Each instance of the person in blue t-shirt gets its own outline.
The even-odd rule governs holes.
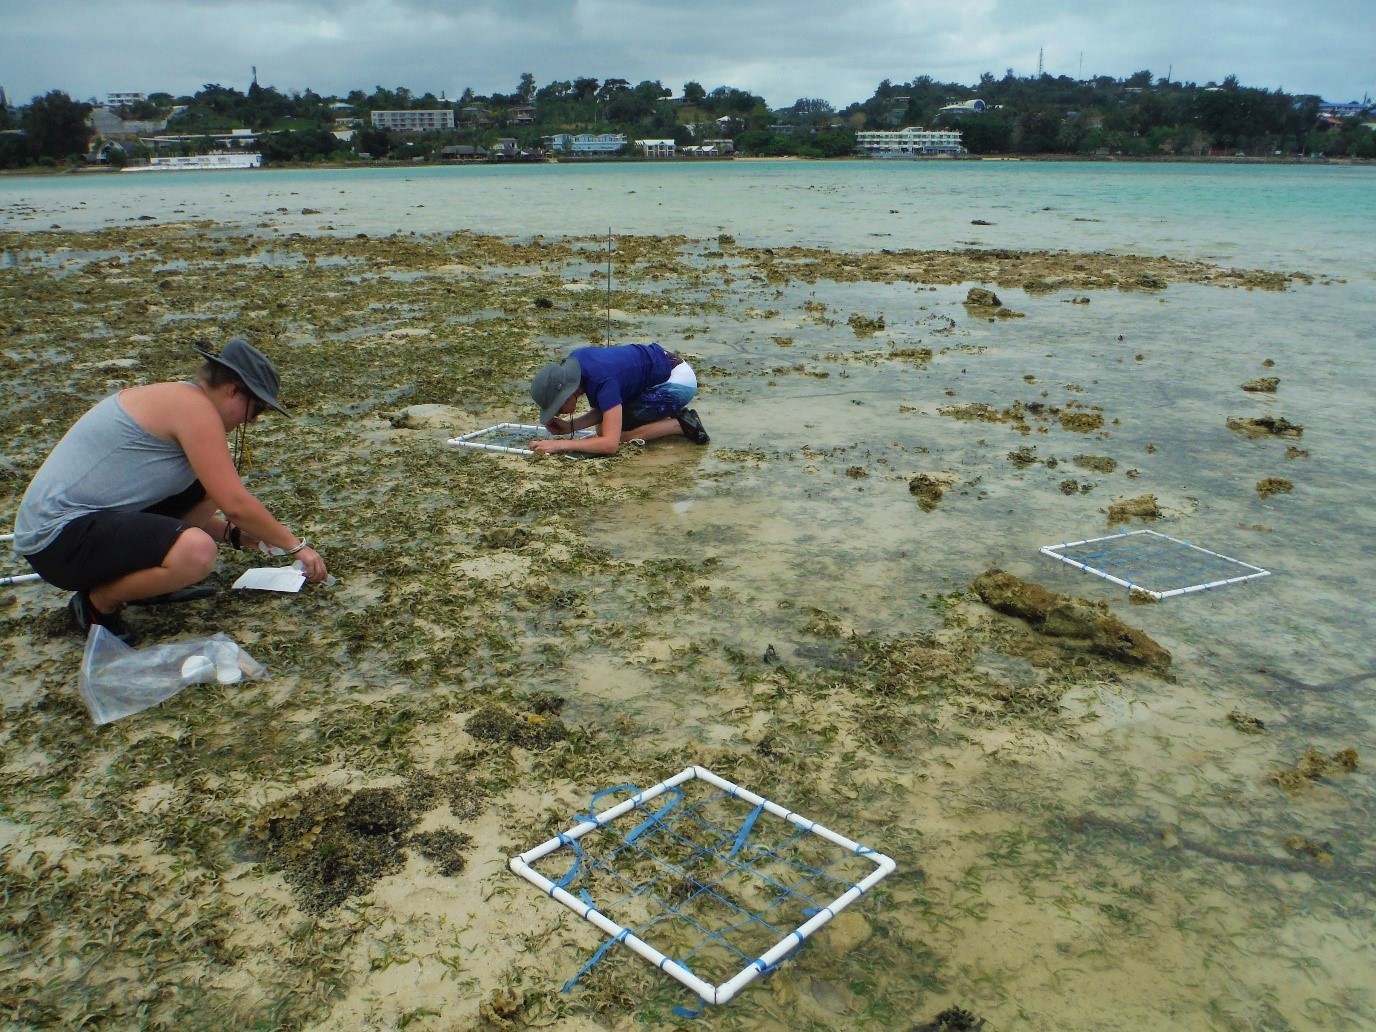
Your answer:
[[[646,441],[677,435],[704,446],[710,439],[696,411],[686,407],[697,393],[697,379],[690,365],[657,343],[575,349],[564,361],[543,366],[533,378],[529,394],[540,408],[540,422],[554,435],[568,435],[580,429],[597,426],[597,437],[540,439],[530,443],[535,453],[580,452],[605,455],[615,454],[622,443],[637,439]],[[589,411],[572,417],[580,397],[587,396]]]

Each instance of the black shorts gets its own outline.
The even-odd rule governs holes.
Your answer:
[[[63,590],[86,591],[130,573],[159,566],[182,533],[192,525],[181,519],[206,497],[205,488],[196,480],[189,488],[142,511],[101,511],[76,518],[67,524],[52,543],[38,553],[25,557],[33,569],[47,582]]]

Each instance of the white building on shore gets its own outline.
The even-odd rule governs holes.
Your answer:
[[[961,142],[961,131],[951,129],[926,129],[922,127],[908,127],[900,130],[883,130],[861,131],[856,133],[856,152],[873,157],[913,157],[925,155],[957,155],[965,152]]]
[[[455,129],[455,116],[452,108],[405,110],[379,110],[371,112],[371,122],[373,127],[387,130],[415,132],[450,130]]]
[[[663,138],[659,139],[643,139],[635,141],[645,157],[654,159],[665,158],[674,158],[676,151],[675,139],[670,138]]]
[[[609,156],[619,154],[627,143],[627,137],[623,134],[572,134],[562,133],[543,137],[542,144],[545,150],[557,156],[562,155],[584,156],[595,155]]]

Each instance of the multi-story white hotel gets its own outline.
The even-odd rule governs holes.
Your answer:
[[[105,107],[113,108],[131,106],[146,100],[146,95],[142,92],[108,92]]]
[[[626,146],[627,138],[624,134],[558,134],[542,137],[542,146],[557,155],[567,154],[580,155],[616,155]]]
[[[450,130],[455,129],[455,116],[452,108],[411,110],[383,110],[371,112],[372,126],[376,128],[401,131],[423,132],[427,131]]]
[[[946,154],[953,155],[963,153],[960,131],[948,129],[929,130],[922,127],[909,127],[899,130],[886,131],[878,130],[856,132],[856,152],[875,157],[905,157]]]

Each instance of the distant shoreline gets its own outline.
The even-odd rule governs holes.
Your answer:
[[[793,155],[777,156],[733,156],[729,158],[694,158],[650,159],[637,157],[587,158],[572,162],[549,161],[542,164],[704,164],[717,165],[728,162],[811,162],[824,164],[866,162],[901,164],[907,162],[937,163],[1024,162],[1061,163],[1292,165],[1303,166],[1376,166],[1376,159],[1279,156],[1156,155],[1150,156],[1039,154],[952,155],[939,155],[881,159],[857,156],[818,158]],[[370,160],[269,164],[253,171],[336,169],[518,166],[542,163],[520,162],[470,162]],[[84,166],[80,167],[3,169],[0,178],[117,174],[121,170],[106,166]]]

